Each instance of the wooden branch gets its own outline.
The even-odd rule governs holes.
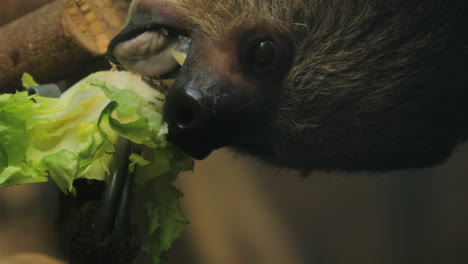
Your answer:
[[[34,253],[22,253],[24,254],[20,254],[11,256],[4,258],[0,258],[0,264],[65,264],[65,262],[43,255]]]
[[[129,7],[129,1],[121,0],[57,0],[5,26],[0,29],[0,93],[7,92],[12,92],[21,88],[20,78],[24,71],[31,74],[41,83],[55,82],[72,76],[102,59],[112,38],[119,32],[123,25],[125,15],[122,11],[122,6]]]

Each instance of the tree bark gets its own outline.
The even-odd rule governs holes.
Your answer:
[[[81,72],[88,70],[96,70],[106,65],[104,57],[110,40],[117,34],[123,25],[126,16],[122,11],[122,6],[128,7],[130,1],[120,0],[57,0],[15,21],[0,28],[0,92],[13,92],[21,89],[21,76],[24,72],[28,72],[36,78],[38,82],[43,83],[55,82],[72,77]]]

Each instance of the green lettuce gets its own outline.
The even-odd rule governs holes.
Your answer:
[[[149,224],[149,232],[143,249],[152,256],[154,264],[163,262],[163,253],[170,249],[172,244],[181,234],[188,223],[180,208],[179,201],[183,194],[171,184],[180,172],[193,169],[194,161],[166,141],[167,127],[161,115],[162,103],[162,95],[144,83],[140,77],[129,73],[112,71],[93,74],[65,92],[60,98],[46,98],[28,94],[27,91],[0,95],[0,188],[19,184],[45,182],[51,177],[63,193],[77,194],[72,182],[78,179],[91,179],[104,181],[111,171],[109,167],[114,150],[114,144],[119,136],[138,144],[141,152],[131,154],[129,163],[131,170],[135,172],[135,184],[146,197],[145,205]],[[23,78],[23,86],[28,87],[36,85],[32,77],[26,74]]]

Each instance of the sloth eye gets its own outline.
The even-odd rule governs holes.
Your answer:
[[[294,58],[294,49],[289,39],[281,35],[277,36],[273,34],[258,33],[258,31],[254,31],[254,33],[248,33],[245,37],[240,39],[238,49],[239,63],[240,69],[246,77],[259,80],[261,79],[270,81],[275,80],[282,80],[290,69]]]
[[[253,49],[252,56],[252,63],[260,67],[267,67],[274,63],[277,54],[276,43],[270,40],[263,40],[265,41],[258,42]]]
[[[241,51],[241,63],[244,69],[247,74],[252,74],[256,76],[273,73],[277,67],[279,55],[280,55],[277,42],[269,38],[256,38],[245,41]]]

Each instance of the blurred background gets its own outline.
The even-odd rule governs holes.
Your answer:
[[[305,178],[293,172],[269,167],[252,159],[239,156],[226,150],[215,152],[206,160],[196,164],[195,172],[181,175],[177,183],[185,194],[183,201],[184,210],[192,223],[171,253],[170,263],[219,264],[306,264],[374,263],[391,264],[444,263],[461,264],[468,263],[468,144],[459,147],[449,161],[435,168],[379,174],[332,174],[314,173]],[[31,252],[61,257],[53,232],[58,195],[53,184],[34,184],[25,186],[0,189],[0,257],[18,253]],[[0,0],[0,26],[41,6],[51,0]],[[143,258],[138,263],[146,263]]]

